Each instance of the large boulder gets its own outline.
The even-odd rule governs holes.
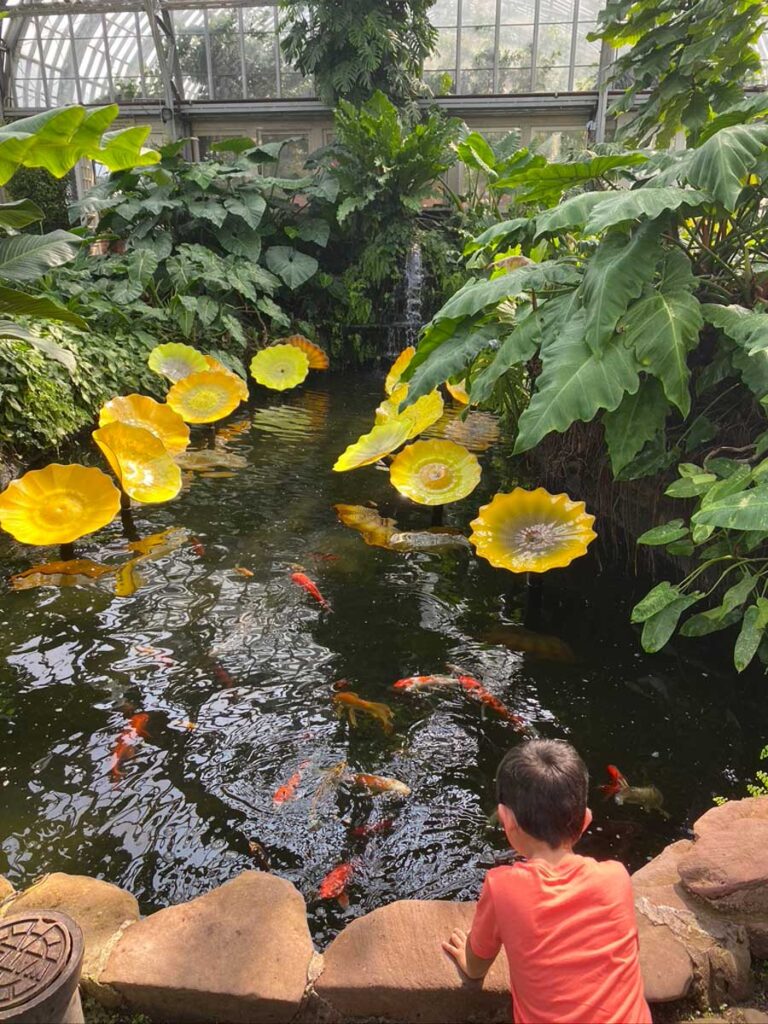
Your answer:
[[[354,1017],[424,1024],[459,1024],[472,1021],[508,1021],[510,1017],[510,996],[506,958],[501,954],[483,982],[471,981],[465,978],[441,946],[455,927],[470,931],[475,905],[470,903],[410,900],[394,902],[350,923],[330,945],[324,956],[324,968],[315,985],[315,992],[327,1006],[331,1019]]]
[[[294,1017],[304,996],[313,952],[303,896],[287,881],[263,872],[247,871],[208,894],[151,915],[125,932],[115,947],[99,980],[136,1011],[166,1022],[226,1022],[233,1024],[284,1022]]]
[[[0,875],[0,903],[1,903],[15,892],[14,888],[12,885],[4,876]]]
[[[0,905],[0,917],[29,910],[56,910],[67,914],[77,922],[82,930],[84,939],[84,955],[81,983],[87,991],[95,992],[98,977],[113,945],[124,929],[134,924],[139,918],[139,908],[136,900],[132,895],[112,884],[86,876],[71,875],[56,872],[43,876],[29,888],[13,895]]]
[[[694,970],[692,961],[685,947],[668,925],[639,911],[637,916],[640,947],[640,959],[646,1001],[655,1003],[681,1000],[687,997],[691,991],[694,980]]]

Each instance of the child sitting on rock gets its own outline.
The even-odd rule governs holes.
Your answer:
[[[515,1024],[530,1022],[561,1024],[651,1024],[651,1014],[644,998],[638,951],[638,935],[631,883],[626,869],[616,861],[600,862],[575,854],[571,848],[591,822],[591,811],[587,807],[588,769],[572,746],[562,741],[531,740],[510,751],[500,763],[496,780],[498,813],[510,845],[526,858],[523,862],[492,868],[486,875],[469,936],[458,928],[442,946],[469,978],[483,978],[503,945],[508,959]]]

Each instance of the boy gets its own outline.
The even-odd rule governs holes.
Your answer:
[[[510,845],[527,859],[523,862],[491,869],[486,876],[469,936],[457,929],[443,946],[469,978],[483,978],[503,945],[508,959],[515,1024],[651,1024],[651,1015],[644,997],[638,954],[638,937],[631,884],[626,868],[614,861],[600,862],[574,854],[572,847],[593,818],[587,806],[588,772],[577,752],[564,741],[532,740],[510,751],[500,763],[496,780],[498,813]]]

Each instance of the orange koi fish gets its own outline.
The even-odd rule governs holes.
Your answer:
[[[613,796],[617,804],[636,804],[640,806],[647,812],[654,810],[658,811],[664,818],[669,819],[670,815],[663,807],[663,793],[654,785],[641,787],[631,786],[616,766],[610,764],[607,768],[611,781],[600,788],[606,794],[606,798]]]
[[[137,713],[130,718],[128,723],[119,735],[112,753],[110,765],[110,774],[113,781],[117,782],[122,776],[121,765],[124,760],[133,755],[138,741],[147,737],[146,727],[149,721],[149,715],[145,713]]]
[[[307,766],[308,762],[304,761],[287,781],[276,790],[273,796],[273,804],[277,806],[296,798],[296,791],[301,781],[303,769]]]
[[[358,773],[352,776],[353,782],[357,785],[367,789],[373,794],[394,793],[405,798],[411,795],[411,788],[399,780],[375,775]]]
[[[255,574],[250,570],[243,567],[238,566],[234,568],[235,572],[242,576],[246,578],[252,578]]]
[[[394,823],[392,819],[384,819],[384,820],[355,827],[351,829],[351,835],[355,838],[362,839],[366,839],[379,834],[384,834],[392,830]]]
[[[401,691],[419,690],[428,687],[444,685],[461,685],[458,676],[439,675],[417,675],[400,679],[393,684],[393,689]]]
[[[205,557],[206,553],[206,549],[204,545],[198,537],[192,537],[190,542],[193,552],[199,557]]]
[[[329,872],[322,881],[319,887],[318,894],[320,899],[336,899],[341,907],[345,910],[349,905],[349,899],[346,888],[354,872],[355,866],[351,861],[339,865]]]
[[[352,683],[344,677],[335,681],[332,685],[332,689],[336,691],[345,690],[352,688]]]
[[[299,572],[295,572],[291,574],[291,580],[306,591],[312,597],[318,602],[323,609],[330,612],[331,607],[327,600],[323,597],[318,588],[307,576]]]
[[[495,697],[477,680],[473,677],[459,674],[458,681],[463,688],[482,703],[489,707],[512,725],[516,732],[528,732],[528,727],[524,719],[509,710],[499,699]]]
[[[610,778],[610,782],[599,787],[599,788],[605,795],[607,799],[621,791],[621,789],[628,786],[628,782],[618,768],[614,765],[607,765],[606,770]]]
[[[219,682],[225,687],[230,688],[235,685],[235,681],[223,666],[218,662],[213,665],[213,674],[217,680]]]
[[[379,721],[385,733],[390,733],[394,730],[393,721],[393,713],[389,706],[383,703],[364,700],[352,692],[341,692],[335,694],[332,699],[340,715],[346,711],[351,726],[357,727],[357,711],[366,714]]]

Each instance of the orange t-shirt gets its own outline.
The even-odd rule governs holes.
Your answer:
[[[508,962],[515,1024],[649,1024],[652,1018],[645,999],[639,961],[638,935],[631,883],[626,869],[617,861],[600,862],[571,853],[554,866],[538,859],[495,868],[487,873],[471,930],[470,947],[479,958],[492,959],[504,945]]]

